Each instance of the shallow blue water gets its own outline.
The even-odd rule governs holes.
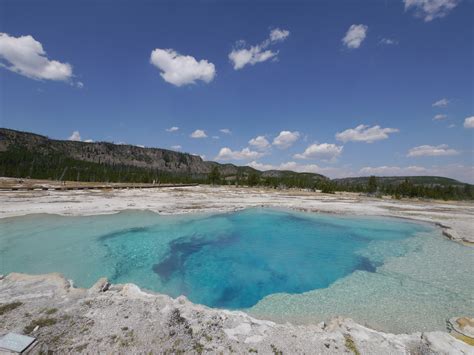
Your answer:
[[[0,220],[0,273],[16,272],[39,273],[58,271],[70,278],[79,286],[91,286],[100,276],[107,276],[113,283],[132,282],[144,288],[176,296],[183,294],[194,302],[211,306],[235,309],[251,307],[266,296],[277,293],[299,293],[328,287],[336,281],[358,271],[373,273],[389,258],[404,255],[408,251],[406,244],[398,242],[432,230],[430,226],[395,219],[344,217],[264,209],[252,209],[238,212],[218,215],[160,216],[149,212],[129,211],[114,215],[82,217],[63,217],[47,215],[36,215]],[[366,254],[371,249],[379,252]]]

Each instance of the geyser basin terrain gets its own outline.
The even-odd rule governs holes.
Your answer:
[[[184,294],[193,302],[224,308],[244,308],[252,314],[280,321],[315,322],[336,315],[343,315],[383,330],[398,332],[429,329],[444,329],[444,319],[459,315],[472,315],[473,301],[472,249],[444,239],[435,227],[396,219],[347,217],[263,209],[252,209],[239,212],[217,215],[160,216],[150,212],[129,211],[113,215],[81,217],[63,217],[48,215],[34,215],[0,220],[0,273],[18,272],[35,273],[62,272],[79,286],[91,286],[99,277],[106,276],[114,283],[132,282],[143,288],[176,296]]]

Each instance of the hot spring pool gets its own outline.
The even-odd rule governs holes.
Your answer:
[[[161,216],[151,212],[129,211],[111,215],[79,217],[64,217],[49,215],[34,215],[0,220],[0,273],[19,272],[36,274],[59,271],[79,286],[88,287],[104,275],[113,283],[132,282],[145,289],[161,292],[174,297],[184,294],[192,301],[214,307],[245,310],[253,315],[278,321],[317,322],[336,315],[352,317],[357,321],[386,331],[401,332],[429,329],[444,329],[446,318],[461,315],[473,315],[473,249],[447,240],[433,226],[398,219],[334,216],[269,209],[250,209],[233,213],[210,215]]]

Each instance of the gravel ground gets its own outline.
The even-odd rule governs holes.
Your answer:
[[[379,332],[362,326],[349,319],[335,318],[329,322],[314,325],[296,326],[255,319],[242,312],[219,310],[193,304],[183,297],[175,299],[162,295],[143,292],[134,284],[110,285],[106,279],[100,279],[91,289],[78,289],[71,287],[68,281],[59,274],[37,275],[11,274],[0,280],[0,335],[12,331],[31,335],[39,339],[38,351],[58,353],[108,353],[113,354],[148,353],[230,353],[247,354],[251,353],[272,354],[455,354],[474,354],[474,348],[444,332],[433,332],[396,335]]]

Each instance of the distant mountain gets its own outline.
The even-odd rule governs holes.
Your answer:
[[[388,176],[384,177],[376,177],[377,183],[380,185],[399,185],[407,181],[416,186],[464,186],[465,184],[454,179],[444,177],[432,176]],[[360,185],[366,186],[368,184],[369,176],[365,177],[351,177],[335,179],[331,180],[337,184]]]
[[[77,141],[61,140],[54,140],[42,135],[0,128],[0,176],[27,177],[60,180],[105,181],[122,181],[151,182],[152,180],[167,181],[205,181],[215,166],[219,172],[220,178],[230,181],[242,179],[244,181],[253,175],[263,179],[290,179],[308,182],[328,179],[324,176],[319,174],[305,173],[297,173],[289,171],[273,171],[262,172],[247,166],[237,166],[233,164],[221,164],[209,161],[204,161],[200,156],[158,148],[145,148],[132,145],[97,142],[90,143]]]
[[[77,181],[118,182],[150,182],[154,181],[167,182],[208,182],[212,171],[217,170],[217,183],[235,183],[253,185],[261,184],[276,187],[280,186],[310,188],[317,188],[327,191],[341,190],[350,191],[365,191],[369,177],[351,177],[331,180],[321,174],[276,170],[260,171],[248,166],[237,166],[233,164],[222,164],[210,161],[204,161],[200,156],[158,148],[145,148],[131,145],[102,142],[84,142],[64,140],[54,140],[42,135],[0,128],[0,176]],[[407,180],[414,186],[462,187],[466,185],[454,179],[432,176],[377,177],[377,186],[398,186]]]

